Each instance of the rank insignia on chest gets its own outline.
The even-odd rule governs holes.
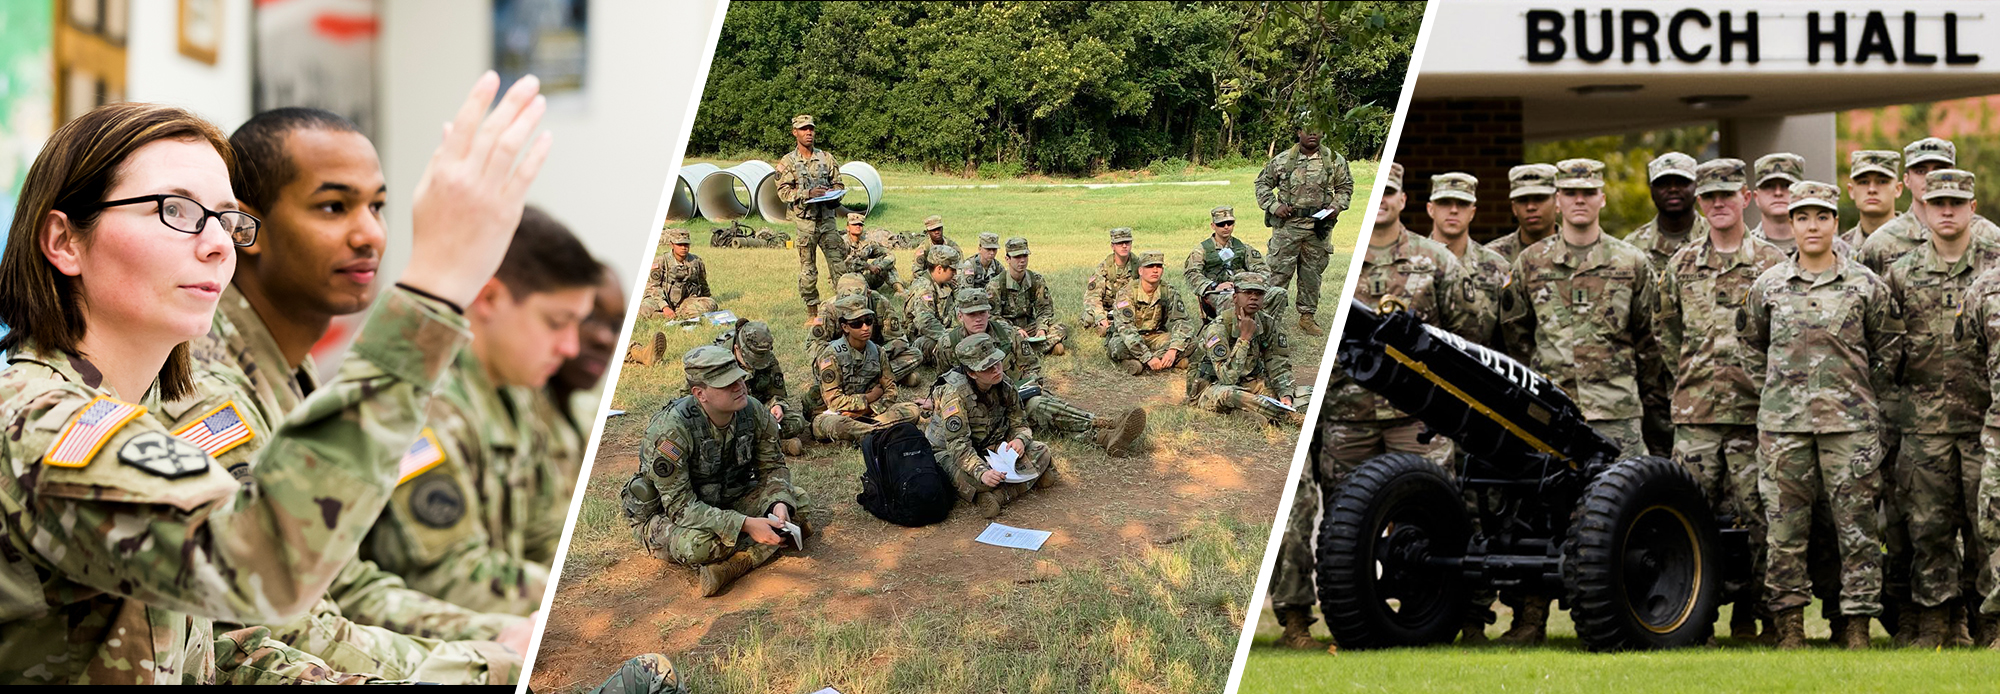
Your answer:
[[[1387,278],[1377,277],[1370,280],[1370,293],[1378,297],[1387,292],[1388,286]]]
[[[1572,303],[1585,304],[1589,303],[1589,294],[1587,290],[1582,288],[1572,288]]]
[[[199,419],[172,434],[195,445],[212,458],[254,439],[254,433],[242,418],[234,402],[230,401],[204,415]]]
[[[1955,310],[1959,308],[1959,297],[1957,293],[1953,291],[1946,291],[1943,296],[1943,302],[1944,306]]]
[[[44,463],[61,467],[84,467],[112,435],[128,422],[147,410],[143,407],[99,395],[84,407],[79,415],[63,431],[44,458]]]
[[[445,460],[444,450],[431,428],[427,427],[422,430],[418,439],[407,449],[398,466],[399,476],[398,484],[406,483],[417,476],[434,468]]]

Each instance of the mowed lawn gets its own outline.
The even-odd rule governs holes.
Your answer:
[[[1494,644],[1338,653],[1282,649],[1274,645],[1282,629],[1269,609],[1262,612],[1238,692],[1244,694],[1323,692],[1539,692],[1593,694],[1626,694],[1700,692],[1823,692],[1840,694],[1930,692],[1990,692],[2000,689],[2000,657],[1984,649],[1896,650],[1877,623],[1873,650],[1852,653],[1828,645],[1829,630],[1817,603],[1806,610],[1807,650],[1782,651],[1721,638],[1717,647],[1660,652],[1590,654],[1575,637],[1567,612],[1558,610],[1551,615],[1548,645],[1526,648]],[[1496,605],[1501,617],[1486,631],[1495,638],[1511,624],[1507,608]],[[1313,632],[1323,641],[1328,637],[1324,623],[1316,623]],[[1718,627],[1726,634],[1727,606]]]
[[[715,598],[696,598],[690,572],[642,554],[618,514],[617,489],[633,474],[648,417],[684,391],[678,355],[719,335],[717,326],[683,327],[643,316],[634,327],[634,340],[667,335],[667,364],[624,366],[611,406],[631,413],[611,419],[593,468],[533,678],[538,691],[569,691],[595,686],[621,659],[647,651],[667,652],[700,692],[811,692],[830,685],[845,694],[940,691],[1045,692],[1176,692],[1221,690],[1245,616],[1257,602],[1250,595],[1299,432],[1181,405],[1182,374],[1129,377],[1105,359],[1101,340],[1073,327],[1070,354],[1044,360],[1044,372],[1054,391],[1081,408],[1108,415],[1136,405],[1149,409],[1148,453],[1120,460],[1072,440],[1050,441],[1066,484],[1017,501],[996,521],[1056,533],[1039,553],[995,548],[970,542],[988,522],[962,509],[941,525],[906,530],[876,520],[854,502],[862,461],[852,448],[817,444],[790,464],[794,481],[811,494],[824,528],[808,554],[781,558]],[[916,231],[926,215],[941,214],[949,235],[970,251],[981,230],[1030,239],[1033,267],[1049,278],[1060,317],[1074,323],[1085,279],[1108,252],[1108,229],[1128,225],[1136,230],[1135,252],[1161,250],[1169,258],[1167,280],[1179,287],[1183,259],[1207,233],[1208,209],[1221,203],[1237,206],[1241,237],[1261,251],[1270,237],[1254,202],[1255,167],[1181,172],[1165,177],[1132,171],[1088,180],[956,178],[883,167],[887,192],[868,225]],[[794,397],[807,385],[805,313],[796,291],[797,250],[708,248],[710,221],[686,221],[722,307],[771,324]],[[1334,233],[1335,254],[1324,277],[1322,326],[1329,323],[1365,211],[1350,210]],[[1300,386],[1310,386],[1323,356],[1325,335],[1302,335],[1288,312],[1283,323],[1294,350],[1293,372]],[[1227,185],[1155,185],[1093,189],[1052,187],[1044,184],[1227,180]],[[1365,205],[1375,166],[1356,161],[1356,207]],[[993,188],[927,190],[920,185],[998,185]],[[898,268],[906,277],[913,251],[897,250]],[[822,296],[833,296],[822,264]]]

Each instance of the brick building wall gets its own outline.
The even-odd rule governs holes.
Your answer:
[[[1408,200],[1402,219],[1415,232],[1428,235],[1431,225],[1425,210],[1431,176],[1452,171],[1463,171],[1479,178],[1478,209],[1470,232],[1475,240],[1484,242],[1515,229],[1508,197],[1507,171],[1523,162],[1522,101],[1516,98],[1483,98],[1479,99],[1412,99],[1396,157],[1405,167],[1405,189]]]

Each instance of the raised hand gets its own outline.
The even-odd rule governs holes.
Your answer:
[[[552,139],[550,133],[533,134],[547,106],[535,77],[527,75],[516,82],[489,114],[485,111],[498,88],[499,77],[490,70],[477,80],[453,120],[445,126],[444,140],[434,152],[417,186],[412,204],[413,222],[412,256],[402,282],[465,307],[498,268],[521,217],[526,193],[547,157]]]

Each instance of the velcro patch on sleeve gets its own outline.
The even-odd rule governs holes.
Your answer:
[[[253,439],[255,435],[232,400],[203,415],[196,421],[172,433],[178,437],[193,444],[211,457],[216,457]]]
[[[427,427],[422,430],[418,440],[412,443],[398,465],[399,485],[407,482],[441,464],[446,458],[443,448],[431,428]]]
[[[113,435],[127,423],[147,410],[143,407],[100,395],[88,403],[61,433],[43,459],[46,464],[62,467],[84,467]]]
[[[662,455],[671,460],[678,461],[683,457],[683,451],[668,437],[662,436],[656,448]]]

